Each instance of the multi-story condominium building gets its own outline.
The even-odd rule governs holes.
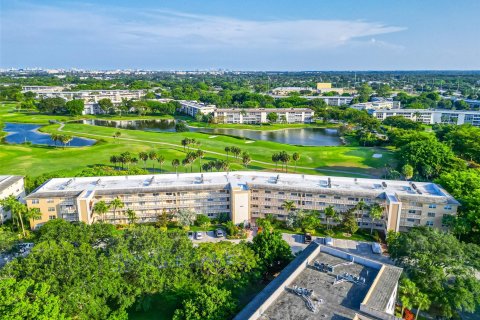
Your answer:
[[[278,87],[271,90],[271,93],[275,95],[286,96],[291,93],[294,92],[309,91],[314,92],[315,90],[314,88],[306,87]]]
[[[361,103],[359,103],[351,105],[351,109],[352,108],[359,110],[378,110],[387,109],[400,108],[401,104],[400,101],[393,101],[386,100],[382,101],[376,101]]]
[[[0,200],[4,199],[12,195],[18,200],[22,200],[25,195],[24,180],[22,176],[2,175],[0,177]],[[0,224],[3,224],[3,222],[11,218],[11,212],[4,210],[0,205]]]
[[[379,120],[383,120],[392,116],[399,116],[426,124],[434,124],[438,123],[447,124],[457,124],[455,125],[470,124],[480,127],[480,111],[453,110],[427,109],[391,109],[387,110],[371,110],[371,114]]]
[[[39,93],[46,93],[50,92],[51,93],[56,92],[60,92],[64,90],[64,87],[60,86],[23,86],[22,88],[22,92],[33,92],[38,94]]]
[[[126,210],[131,209],[135,211],[140,222],[153,222],[164,210],[173,213],[182,209],[192,209],[198,214],[204,214],[212,218],[221,213],[228,213],[234,223],[252,223],[269,213],[284,221],[290,213],[285,210],[284,205],[285,201],[294,201],[297,210],[317,211],[324,221],[324,209],[332,205],[338,213],[355,207],[358,202],[363,201],[368,205],[377,203],[385,210],[381,219],[373,221],[368,217],[368,209],[356,212],[359,226],[369,228],[372,223],[375,229],[402,231],[414,226],[425,225],[442,229],[442,216],[456,214],[459,203],[439,185],[426,182],[391,181],[383,180],[291,174],[280,174],[265,172],[246,172],[231,172],[126,176],[101,177],[63,178],[50,180],[26,197],[28,207],[39,208],[42,214],[40,219],[31,221],[31,227],[37,227],[52,219],[61,218],[70,221],[83,221],[90,224],[101,219],[113,223],[127,223]],[[124,208],[116,210],[115,218],[113,208],[103,217],[93,211],[95,203],[102,200],[108,203],[117,197],[126,204]]]
[[[191,101],[182,100],[178,101],[180,104],[180,108],[177,110],[183,113],[192,117],[195,117],[198,112],[199,114],[199,112],[204,115],[211,114],[216,110],[216,106],[210,104],[210,105],[202,103],[195,101]]]
[[[277,122],[296,123],[311,123],[314,119],[314,111],[308,108],[261,108],[255,109],[251,108],[245,109],[241,108],[225,109],[217,108],[213,114],[215,123],[242,124],[252,124],[265,123],[269,122],[267,116],[271,113],[275,113],[279,116]]]

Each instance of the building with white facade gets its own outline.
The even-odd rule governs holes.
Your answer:
[[[179,111],[183,113],[192,117],[195,117],[197,113],[200,113],[204,115],[211,114],[216,110],[216,106],[211,104],[207,104],[195,101],[179,100],[180,106]]]
[[[307,87],[278,87],[271,90],[271,93],[275,95],[286,96],[293,92],[297,92],[299,93],[302,91],[309,91],[313,92],[317,91],[313,88]]]
[[[23,93],[28,92],[32,92],[37,94],[40,93],[49,93],[60,92],[64,90],[65,88],[61,86],[24,86],[23,85],[22,90]]]
[[[424,225],[442,229],[442,216],[456,214],[459,203],[438,184],[427,182],[414,182],[353,178],[262,172],[241,171],[237,172],[200,173],[97,177],[63,178],[51,179],[26,197],[27,205],[32,208],[39,208],[42,215],[40,219],[31,221],[31,227],[39,226],[49,220],[60,218],[70,221],[82,221],[89,224],[101,219],[93,210],[95,203],[102,200],[108,203],[117,197],[126,205],[121,209],[117,209],[115,218],[111,209],[102,219],[112,223],[127,223],[126,210],[131,209],[135,211],[140,222],[154,222],[164,210],[171,213],[184,209],[190,209],[213,218],[222,213],[228,213],[234,223],[255,223],[256,219],[272,214],[280,220],[285,220],[289,214],[283,205],[286,200],[294,201],[296,209],[319,212],[319,219],[326,223],[324,212],[326,207],[331,206],[340,213],[355,207],[359,201],[364,201],[367,205],[378,204],[384,209],[382,218],[374,221],[369,218],[367,209],[355,212],[360,227],[368,228],[373,225],[374,229],[383,230],[405,231],[410,227]]]
[[[242,124],[251,124],[268,123],[268,114],[272,113],[276,113],[278,116],[277,122],[290,123],[310,123],[314,121],[314,111],[308,108],[257,108],[259,109],[251,108],[239,108],[225,109],[217,108],[213,114],[215,123]]]
[[[378,110],[371,110],[372,116],[380,120],[384,120],[389,117],[394,116],[401,116],[408,119],[426,124],[438,124],[436,123],[461,125],[464,124],[470,124],[474,126],[480,127],[480,111],[455,110],[433,109],[382,109]]]
[[[24,180],[22,176],[4,175],[0,175],[0,200],[4,199],[12,195],[18,200],[22,200],[25,195]],[[0,205],[0,224],[2,224],[7,220],[11,218],[11,212],[4,210]]]
[[[359,110],[376,110],[387,109],[400,108],[401,104],[400,101],[396,101],[390,100],[392,101],[386,100],[382,100],[384,101],[376,101],[361,103],[359,103],[351,105],[351,109],[352,108]]]

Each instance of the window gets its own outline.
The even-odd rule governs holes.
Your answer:
[[[408,213],[411,214],[416,214],[416,210],[408,210]]]
[[[446,210],[452,210],[452,206],[450,205],[448,205],[443,208]]]
[[[435,209],[436,208],[436,204],[430,204],[429,207],[431,209]]]
[[[326,195],[319,195],[319,198],[326,198]]]
[[[32,204],[39,204],[39,199],[32,199]]]
[[[144,197],[146,195],[144,194],[138,194],[138,197]]]
[[[53,220],[56,219],[56,215],[49,215],[49,220]]]
[[[271,198],[265,198],[265,201],[271,201]]]
[[[265,189],[265,194],[270,194],[271,192],[272,191],[266,190]]]
[[[291,193],[291,196],[298,196],[298,194],[296,193]]]
[[[55,212],[55,207],[48,207],[48,212]]]
[[[270,209],[272,207],[265,205],[264,208],[266,209]]]
[[[428,217],[435,217],[435,213],[433,212],[428,212]]]
[[[308,197],[312,197],[312,194],[307,194],[304,196]]]
[[[47,203],[52,203],[55,201],[52,199],[47,199]]]
[[[341,197],[339,196],[334,196],[334,199],[341,199]]]
[[[286,193],[282,192],[278,192],[278,195],[284,195]]]
[[[430,221],[430,220],[426,222],[426,226],[431,227],[434,225],[433,221]]]
[[[153,196],[159,196],[159,193],[153,193]]]
[[[280,210],[284,210],[284,207],[279,207],[276,209]]]

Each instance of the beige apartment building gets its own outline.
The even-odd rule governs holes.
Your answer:
[[[7,175],[0,175],[0,200],[4,199],[12,195],[18,200],[22,200],[25,195],[24,180],[22,176]],[[0,224],[2,224],[7,220],[11,218],[11,212],[4,210],[0,205]]]
[[[60,218],[70,221],[82,221],[89,224],[102,220],[112,223],[127,223],[126,209],[135,210],[139,222],[153,222],[164,210],[171,213],[183,209],[192,209],[198,214],[203,214],[213,218],[222,213],[228,213],[234,223],[255,223],[256,219],[271,213],[281,220],[285,220],[289,216],[283,205],[286,200],[294,201],[297,209],[319,211],[321,219],[325,220],[323,213],[326,207],[333,206],[337,212],[343,212],[354,207],[361,199],[368,205],[379,203],[384,209],[382,220],[370,221],[367,210],[356,213],[360,227],[369,228],[372,222],[377,230],[387,230],[404,231],[411,227],[421,225],[442,228],[442,216],[456,214],[459,203],[439,185],[433,183],[383,180],[291,174],[280,174],[268,172],[238,172],[197,173],[102,177],[60,178],[50,180],[26,197],[28,207],[40,208],[42,218],[31,222],[33,229],[50,220]],[[124,208],[116,210],[115,218],[112,208],[103,218],[92,210],[95,203],[102,200],[108,203],[116,198],[122,200],[125,204]]]

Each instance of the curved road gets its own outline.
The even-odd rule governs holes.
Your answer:
[[[301,166],[297,166],[297,168],[317,171],[322,172],[328,172],[346,174],[353,174],[370,178],[375,178],[375,176],[367,174],[354,172],[343,170],[328,169],[316,168]],[[182,148],[182,146],[178,144],[174,144],[172,143],[155,141],[127,138],[118,137],[118,139],[126,141],[139,142],[143,142],[162,145],[169,146],[177,148]],[[71,133],[79,135],[85,135],[95,137],[103,138],[107,138],[111,139],[111,136],[95,134],[63,130],[65,124],[61,123],[57,130],[59,131]],[[206,153],[223,156],[225,155],[224,153],[202,149]],[[253,162],[269,166],[269,167],[273,165],[271,163],[252,159],[252,163]]]

